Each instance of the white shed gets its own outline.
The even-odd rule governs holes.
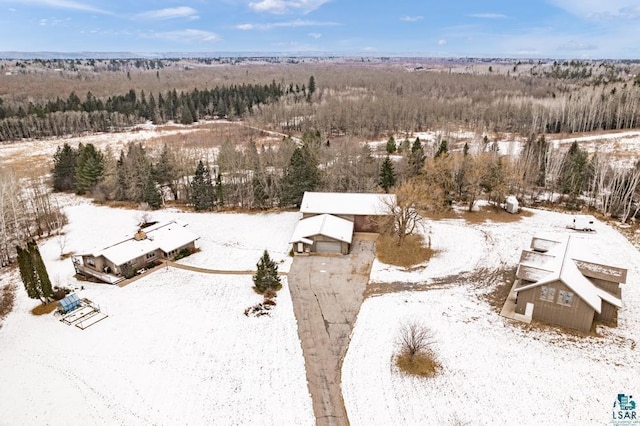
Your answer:
[[[519,212],[519,203],[516,197],[512,195],[511,195],[506,198],[505,203],[505,210],[510,213],[515,214]]]

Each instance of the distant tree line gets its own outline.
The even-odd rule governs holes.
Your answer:
[[[171,120],[183,124],[191,124],[204,117],[225,116],[241,117],[252,111],[254,107],[277,101],[283,94],[283,86],[274,82],[268,85],[241,84],[179,93],[174,89],[167,92],[147,96],[144,91],[137,93],[133,88],[125,95],[112,96],[104,100],[98,99],[89,91],[82,100],[74,91],[65,99],[59,98],[41,103],[30,102],[25,105],[8,105],[0,97],[0,143],[25,138],[37,138],[94,132],[117,131],[148,120],[160,124]]]

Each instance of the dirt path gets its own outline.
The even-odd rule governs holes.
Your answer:
[[[374,255],[374,241],[355,240],[350,256],[322,256],[296,257],[289,273],[288,281],[304,355],[309,389],[312,397],[314,411],[317,425],[349,425],[342,397],[341,386],[341,366],[348,347],[352,330],[363,299]]]
[[[171,267],[201,273],[223,275],[254,275],[257,271],[249,270],[224,270],[210,269],[187,265],[168,260],[163,260],[161,264],[151,269],[146,270],[145,272],[134,277],[120,282],[116,285],[123,287],[147,275],[164,267]],[[283,276],[289,275],[287,272],[278,272],[278,275]]]

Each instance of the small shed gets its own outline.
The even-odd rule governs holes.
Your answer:
[[[72,293],[63,299],[58,302],[58,311],[65,314],[74,310],[79,307],[80,303],[80,299],[76,293]]]
[[[519,203],[516,197],[512,195],[506,197],[505,204],[505,210],[510,213],[515,214],[519,212]]]

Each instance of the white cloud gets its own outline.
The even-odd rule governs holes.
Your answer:
[[[7,9],[11,12],[16,12],[16,9],[14,8],[9,8]]]
[[[184,6],[179,7],[161,9],[157,10],[153,10],[141,13],[135,16],[143,19],[147,19],[162,20],[168,19],[179,18],[198,19],[199,17],[196,10],[190,7]]]
[[[337,26],[341,24],[334,22],[322,22],[316,21],[302,20],[298,19],[298,20],[280,22],[260,24],[254,24],[248,23],[236,25],[235,28],[241,30],[268,30],[276,28],[291,28],[311,26],[321,27],[324,26]]]
[[[261,0],[257,2],[250,2],[248,7],[257,12],[264,12],[276,14],[283,14],[293,12],[300,12],[304,14],[308,13],[322,6],[322,5],[331,0]]]
[[[194,29],[186,29],[184,30],[180,30],[164,32],[156,32],[143,34],[143,37],[162,39],[173,41],[192,42],[208,42],[219,41],[220,37],[216,34],[212,32]]]
[[[399,19],[406,22],[414,22],[421,21],[423,18],[423,16],[404,16]]]
[[[447,40],[445,39],[439,39],[437,42],[438,45],[441,46],[445,45],[447,44]]]
[[[111,14],[111,12],[95,7],[91,5],[78,2],[70,0],[22,0],[21,4],[30,5],[36,5],[54,8],[74,10],[80,11],[97,13],[102,14]]]
[[[597,46],[593,44],[584,42],[580,42],[573,40],[571,40],[565,43],[564,43],[557,47],[561,50],[596,50]]]
[[[470,14],[468,15],[469,17],[485,19],[503,19],[507,18],[507,16],[503,14],[495,13],[473,13],[475,14]]]
[[[322,37],[322,34],[318,33],[315,33],[311,32],[313,33],[308,33],[309,36],[315,39],[318,39]]]
[[[49,27],[65,25],[64,24],[70,19],[65,20],[53,17],[51,18],[43,18],[39,20],[39,25],[42,26],[51,26]]]
[[[640,7],[637,0],[547,0],[552,4],[570,13],[583,18],[596,20],[605,19],[635,19],[640,18]]]

